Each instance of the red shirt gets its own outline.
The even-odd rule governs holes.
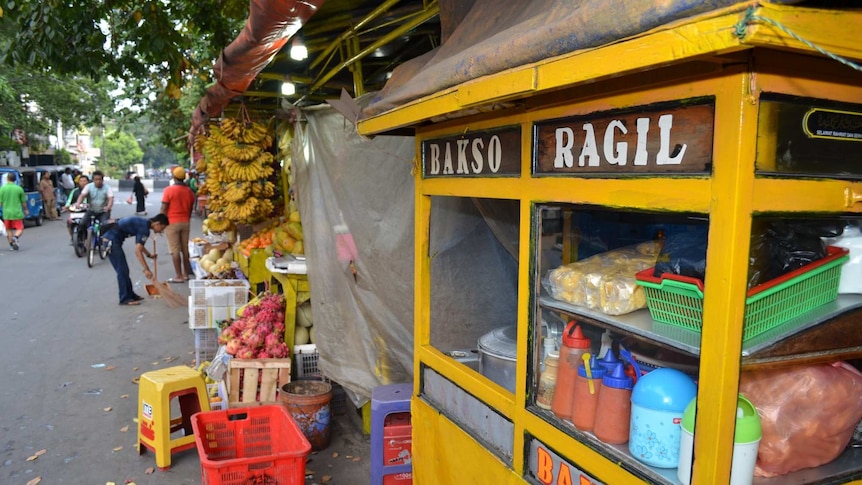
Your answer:
[[[196,200],[195,194],[187,185],[178,183],[170,186],[163,190],[162,204],[168,204],[166,214],[170,224],[186,222],[189,222],[193,206]]]

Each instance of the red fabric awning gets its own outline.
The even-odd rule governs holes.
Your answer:
[[[232,98],[241,95],[261,71],[266,66],[285,44],[322,5],[325,0],[251,0],[249,17],[243,29],[237,38],[223,50],[214,66],[214,76],[217,83],[209,88],[192,114],[192,123],[189,134],[191,138],[198,133],[207,119],[220,116],[222,111]]]

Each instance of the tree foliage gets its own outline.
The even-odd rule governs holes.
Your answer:
[[[200,76],[209,82],[210,68],[218,53],[236,37],[248,14],[248,2],[239,0],[204,1],[182,0],[161,1],[113,0],[21,0],[6,2],[2,20],[13,33],[10,44],[0,53],[0,59],[10,66],[27,65],[39,70],[61,74],[80,74],[99,80],[107,75],[123,81],[130,90],[126,94],[141,101],[148,100],[152,93],[179,100],[183,88],[191,78]]]
[[[101,170],[108,176],[115,178],[124,178],[125,172],[134,164],[142,162],[144,153],[136,139],[130,134],[124,131],[115,131],[105,135],[104,140],[99,140],[98,144],[101,146],[101,153],[100,158],[97,164],[97,168]]]
[[[89,78],[98,87],[108,80],[120,88],[119,96],[127,100],[126,106],[111,117],[121,125],[141,117],[159,127],[159,142],[182,153],[185,142],[171,142],[187,133],[192,110],[203,94],[206,85],[212,82],[212,66],[223,48],[233,41],[247,18],[249,5],[247,0],[196,1],[192,0],[64,0],[10,0],[3,3],[0,35],[6,39],[0,43],[0,61],[8,66],[56,78],[71,76]],[[3,85],[0,81],[0,103],[4,98]]]

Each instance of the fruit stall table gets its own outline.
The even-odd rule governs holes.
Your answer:
[[[273,264],[273,258],[265,258],[264,263],[266,272],[281,284],[285,302],[285,333],[284,340],[288,347],[293,353],[294,345],[294,335],[298,302],[297,301],[297,296],[299,292],[309,292],[310,288],[306,274],[277,268]]]
[[[266,261],[269,256],[263,249],[252,249],[248,257],[238,252],[235,253],[235,260],[238,264],[241,270],[248,280],[253,290],[256,290],[258,284],[269,282],[271,278],[270,273],[266,266]]]

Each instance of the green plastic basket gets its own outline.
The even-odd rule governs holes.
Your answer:
[[[837,296],[842,264],[849,259],[846,249],[829,246],[825,257],[749,290],[746,302],[743,329],[743,341],[750,339],[814,308],[835,300]],[[658,278],[653,276],[654,267],[636,273],[637,283],[643,286],[649,311],[653,320],[700,332],[702,327],[703,303],[703,283],[699,279],[670,274],[665,274]]]

